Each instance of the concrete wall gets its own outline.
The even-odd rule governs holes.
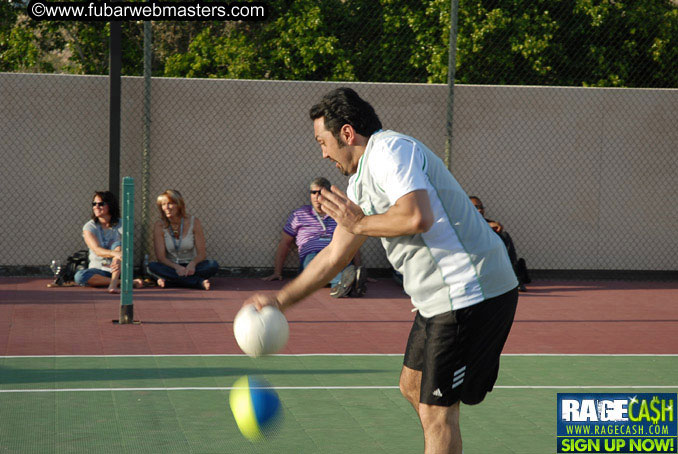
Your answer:
[[[489,217],[494,217],[506,224],[528,266],[545,269],[611,269],[678,270],[678,238],[675,225],[678,220],[678,90],[505,87],[459,87],[455,115],[455,154],[453,160],[453,172],[469,193],[478,193],[489,207]]]
[[[529,267],[543,269],[677,269],[678,176],[678,90],[621,90],[576,88],[456,86],[452,172],[469,193],[479,194],[488,208],[487,215],[502,222],[514,238],[520,255],[526,257]],[[308,200],[308,181],[321,174],[344,189],[347,181],[328,161],[323,160],[314,139],[307,109],[323,94],[338,85],[351,85],[375,106],[385,127],[417,136],[442,157],[445,146],[446,86],[438,85],[163,79],[153,79],[150,182],[151,220],[156,219],[155,196],[168,187],[182,190],[190,211],[202,220],[207,232],[208,254],[227,267],[270,267],[286,214]],[[108,81],[106,77],[21,74],[0,74],[0,202],[4,216],[0,217],[0,265],[44,265],[84,246],[79,231],[89,216],[92,191],[107,188],[108,136]],[[143,80],[123,77],[122,120],[122,175],[134,176],[137,183],[136,239],[140,240],[143,114]],[[376,238],[363,247],[364,259],[371,268],[388,266]],[[286,265],[297,265],[292,257]]]

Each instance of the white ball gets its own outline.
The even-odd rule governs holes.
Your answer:
[[[289,335],[289,328],[288,323],[284,315],[276,308],[272,306],[264,306],[261,311],[257,311],[254,305],[247,305],[242,308],[235,317],[233,326],[235,338],[242,351],[249,356],[254,357],[276,353],[286,345]]]

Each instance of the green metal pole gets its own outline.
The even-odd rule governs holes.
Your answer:
[[[132,294],[133,288],[133,254],[134,250],[133,246],[134,226],[134,179],[130,177],[123,177],[122,222],[122,227],[123,231],[122,238],[121,288],[121,306],[119,324],[128,324],[133,323],[133,298]]]

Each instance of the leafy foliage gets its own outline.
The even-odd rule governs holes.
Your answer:
[[[269,0],[269,18],[260,22],[153,22],[153,74],[174,77],[195,77],[443,83],[447,80],[451,0]],[[456,82],[474,84],[658,87],[678,87],[678,6],[672,0],[576,0],[569,2],[554,0],[459,0]],[[81,74],[107,74],[109,24],[102,22],[35,22],[28,18],[22,8],[3,1],[0,5],[0,71],[63,72]],[[123,75],[141,75],[143,63],[143,23],[123,22]]]

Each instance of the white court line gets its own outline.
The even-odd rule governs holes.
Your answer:
[[[124,391],[128,392],[133,391],[229,391],[235,389],[243,389],[235,387],[142,387],[140,388],[90,388],[52,389],[0,390],[0,393],[22,393],[45,392],[111,392]],[[282,387],[254,388],[251,389],[299,390],[342,390],[381,389],[398,389],[398,386],[328,386],[290,387],[280,386]]]
[[[14,389],[0,390],[0,394],[5,393],[50,393],[73,392],[125,392],[148,391],[229,391],[238,388],[234,387],[142,387],[138,388],[76,388],[54,389]],[[539,386],[520,385],[518,386],[495,386],[494,389],[678,389],[678,385],[632,385],[628,386],[620,385],[603,386],[603,385],[562,386],[558,385],[550,386],[549,385]],[[284,390],[384,390],[399,389],[399,386],[303,386],[299,387],[281,386],[274,386],[264,389]],[[263,389],[265,388],[252,388],[255,389]]]
[[[245,357],[248,355],[242,354],[160,354],[156,355],[148,354],[141,354],[139,355],[34,355],[0,356],[0,359],[41,358],[111,358],[176,357]],[[678,354],[653,354],[649,353],[631,354],[598,354],[576,353],[508,353],[500,355],[503,357],[678,357]],[[282,354],[268,355],[272,357],[352,357],[365,356],[370,357],[381,356],[390,357],[403,356],[403,353],[387,353],[383,354],[377,353],[308,353],[304,354]]]

